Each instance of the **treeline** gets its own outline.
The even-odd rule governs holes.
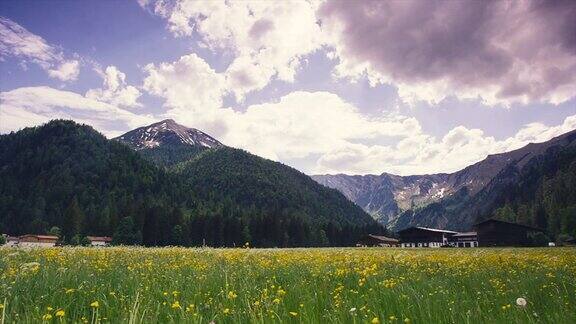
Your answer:
[[[540,158],[534,160],[524,167],[519,176],[520,180],[513,184],[508,185],[502,196],[503,203],[493,214],[496,218],[531,225],[545,230],[553,238],[562,241],[570,237],[576,237],[576,147],[570,146],[564,149],[553,148]]]
[[[113,236],[115,243],[122,244],[207,246],[236,246],[248,243],[252,246],[272,247],[297,246],[329,246],[352,245],[365,233],[385,233],[384,229],[378,225],[366,214],[335,191],[322,187],[293,169],[240,152],[222,150],[206,159],[198,158],[171,171],[158,167],[122,144],[108,140],[88,126],[81,126],[69,121],[53,121],[41,127],[30,128],[0,137],[0,232],[13,235],[57,233],[65,243],[80,243],[85,235]],[[174,164],[177,160],[171,158],[163,160],[163,166]],[[236,157],[241,163],[236,168],[233,163]],[[186,158],[192,155],[182,153]]]

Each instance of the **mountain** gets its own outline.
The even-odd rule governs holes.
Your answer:
[[[142,156],[163,167],[169,167],[179,162],[190,159],[199,153],[207,149],[225,146],[209,135],[199,130],[193,128],[189,128],[178,124],[172,119],[167,119],[147,126],[138,128],[126,133],[114,139],[127,145],[133,149],[140,152]]]
[[[43,233],[55,226],[60,228],[66,240],[86,230],[86,234],[103,235],[111,235],[123,217],[129,216],[140,217],[146,210],[145,203],[153,204],[162,200],[183,201],[184,196],[174,190],[174,184],[178,180],[144,159],[124,145],[107,139],[90,127],[69,121],[56,120],[39,127],[27,128],[15,133],[0,136],[0,210],[0,231],[14,235],[29,233]]]
[[[320,185],[305,175],[289,167],[219,144],[208,147],[206,137],[189,139],[173,136],[172,131],[189,134],[188,129],[162,122],[119,137],[132,142],[127,146],[120,140],[109,140],[89,126],[62,120],[55,120],[43,125],[0,136],[0,232],[15,235],[30,233],[60,232],[65,243],[79,243],[84,235],[113,236],[116,243],[152,246],[175,245],[196,246],[205,244],[211,246],[237,246],[248,242],[253,246],[279,247],[284,246],[299,246],[352,245],[365,233],[385,231],[371,217],[337,191]],[[151,147],[137,145],[138,138],[159,143]],[[158,159],[151,153],[168,152],[168,156]]]
[[[312,176],[316,181],[327,186],[337,189],[380,221],[396,229],[400,229],[415,225],[462,230],[468,228],[475,222],[482,219],[495,216],[508,204],[509,210],[514,211],[521,207],[517,204],[539,205],[544,198],[538,192],[550,178],[555,178],[558,182],[569,181],[574,174],[570,166],[575,162],[576,131],[572,131],[543,143],[533,143],[514,151],[489,156],[484,160],[452,174],[419,175],[402,177],[388,174],[359,176],[337,175],[324,175]],[[523,210],[518,218],[524,218],[522,222],[536,224],[534,211]],[[525,196],[521,200],[514,195],[520,192]],[[547,214],[539,218],[553,218],[552,214]],[[571,206],[571,202],[566,202],[565,206]],[[541,221],[539,225],[549,226]],[[530,181],[530,189],[525,185]]]
[[[284,236],[282,227],[290,227],[291,236],[298,236],[300,240],[307,242],[324,241],[326,236],[339,245],[355,243],[349,238],[344,238],[346,232],[362,231],[363,228],[379,232],[383,231],[371,217],[337,191],[320,185],[304,174],[283,164],[258,157],[242,150],[227,147],[214,140],[219,145],[199,149],[199,145],[183,145],[181,141],[162,141],[151,136],[141,134],[156,134],[156,130],[161,129],[166,133],[172,133],[172,129],[189,129],[172,122],[164,121],[126,133],[117,138],[118,141],[134,143],[129,139],[151,138],[157,145],[129,145],[137,152],[179,178],[184,184],[185,191],[193,192],[200,202],[216,205],[225,204],[233,209],[245,209],[268,228],[261,231],[260,238],[254,241],[261,246],[273,246],[279,243],[274,241],[273,236]],[[292,244],[287,237],[282,244]],[[321,232],[313,230],[321,227]]]
[[[194,147],[212,148],[224,146],[220,142],[203,132],[194,128],[190,128],[177,124],[173,119],[167,119],[147,126],[141,127],[128,132],[117,138],[117,140],[136,150],[142,150],[154,148],[162,146],[183,146]]]

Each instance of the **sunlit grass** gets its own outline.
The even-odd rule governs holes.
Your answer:
[[[126,322],[139,323],[162,322],[246,322],[383,323],[387,322],[434,323],[529,323],[533,322],[576,323],[576,249],[563,248],[533,249],[283,249],[274,250],[242,249],[127,248],[106,248],[0,249],[0,310],[5,322]],[[516,305],[517,298],[525,298],[528,304],[524,307]]]

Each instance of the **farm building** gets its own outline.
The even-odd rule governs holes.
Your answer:
[[[531,245],[532,242],[530,236],[537,233],[543,233],[544,231],[540,229],[525,225],[498,220],[493,219],[489,219],[476,224],[474,227],[477,233],[479,246],[483,247],[498,246],[526,246]]]
[[[442,230],[423,227],[411,227],[397,232],[400,236],[401,247],[439,247],[444,246],[449,244],[449,238],[453,235],[458,233],[454,231]]]
[[[478,247],[478,243],[477,232],[459,232],[449,237],[449,244],[450,246],[459,247]]]
[[[19,237],[19,241],[18,246],[25,247],[51,247],[55,246],[58,240],[58,236],[43,235],[39,235],[27,234]]]
[[[112,242],[112,238],[111,237],[103,236],[104,237],[96,236],[87,236],[87,238],[90,242],[92,247],[93,246],[108,246]]]
[[[399,245],[399,240],[396,239],[383,236],[369,234],[361,239],[358,243],[357,246],[374,246],[391,247],[395,247]]]

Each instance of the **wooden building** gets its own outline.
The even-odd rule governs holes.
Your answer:
[[[398,232],[400,236],[401,247],[435,247],[448,246],[450,237],[458,233],[454,231],[443,230],[423,227],[412,227],[405,229]]]
[[[492,219],[488,219],[475,225],[474,227],[477,233],[478,239],[478,243],[480,247],[501,246],[527,246],[531,245],[530,235],[540,232],[544,232],[543,230],[525,225],[498,220]]]
[[[43,235],[39,235],[27,234],[19,237],[19,241],[18,246],[23,247],[51,247],[55,246],[58,240],[58,236]]]
[[[399,244],[399,240],[396,239],[383,236],[368,234],[360,240],[357,244],[357,246],[367,246],[374,247],[378,246],[385,247],[397,247]]]
[[[459,232],[449,237],[449,245],[455,247],[478,247],[479,245],[478,243],[477,232]]]
[[[112,238],[111,237],[103,236],[87,236],[87,238],[90,242],[92,247],[93,246],[108,246],[112,242]]]

